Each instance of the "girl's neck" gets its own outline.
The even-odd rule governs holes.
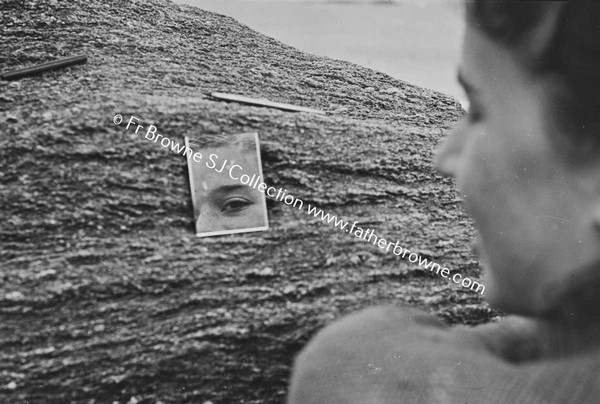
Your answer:
[[[573,272],[568,278],[549,283],[544,296],[547,308],[537,321],[538,334],[540,338],[541,354],[545,356],[562,357],[600,348],[600,262]]]
[[[563,357],[570,356],[594,350],[600,350],[600,317],[579,317],[575,315],[571,318],[537,320],[537,333],[540,351],[539,354],[544,357]]]

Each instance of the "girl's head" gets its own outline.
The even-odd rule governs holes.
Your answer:
[[[486,294],[491,304],[506,311],[524,314],[539,314],[547,307],[544,294],[549,285],[567,279],[580,268],[600,259],[600,4],[585,2],[474,1],[467,4],[467,20],[459,76],[470,102],[469,112],[439,151],[437,163],[440,170],[455,177],[467,209],[474,219],[480,235],[478,245],[485,269]]]

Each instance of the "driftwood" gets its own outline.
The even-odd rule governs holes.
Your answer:
[[[0,402],[165,403],[281,403],[293,357],[319,327],[351,310],[382,303],[408,304],[440,315],[452,323],[475,324],[495,316],[476,294],[282,203],[269,201],[270,231],[200,239],[195,238],[185,159],[112,122],[115,114],[134,115],[174,140],[206,133],[259,132],[265,181],[344,219],[358,222],[469,277],[479,277],[478,263],[470,251],[473,227],[462,209],[451,180],[436,175],[431,163],[433,150],[463,112],[454,99],[352,64],[309,55],[259,34],[229,18],[159,0],[143,1],[5,1],[0,4],[0,66],[4,72],[78,54],[88,55],[88,63],[0,84],[0,213]],[[225,92],[323,110],[327,115],[289,112],[215,101],[210,92]]]

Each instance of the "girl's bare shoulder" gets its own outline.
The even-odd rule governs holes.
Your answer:
[[[579,397],[580,402],[594,402],[587,398],[600,393],[600,388],[580,382],[590,369],[577,376],[573,370],[579,367],[576,359],[565,361],[536,361],[534,329],[529,321],[516,317],[509,317],[500,322],[476,327],[450,327],[434,316],[418,310],[386,306],[367,309],[340,319],[318,333],[296,359],[287,403],[414,403],[479,402],[493,403],[520,402],[523,396],[532,399],[526,402],[559,402],[569,395]]]

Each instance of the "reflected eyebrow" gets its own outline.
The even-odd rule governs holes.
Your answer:
[[[215,189],[210,193],[211,195],[220,194],[224,194],[233,191],[242,190],[246,190],[243,188],[248,188],[248,186],[246,185],[238,184],[235,184],[231,185],[224,185],[220,186]]]
[[[458,68],[457,76],[457,80],[463,88],[465,92],[469,95],[478,93],[477,92],[477,90],[473,84],[469,82],[467,78],[465,76],[463,71],[459,69]]]

